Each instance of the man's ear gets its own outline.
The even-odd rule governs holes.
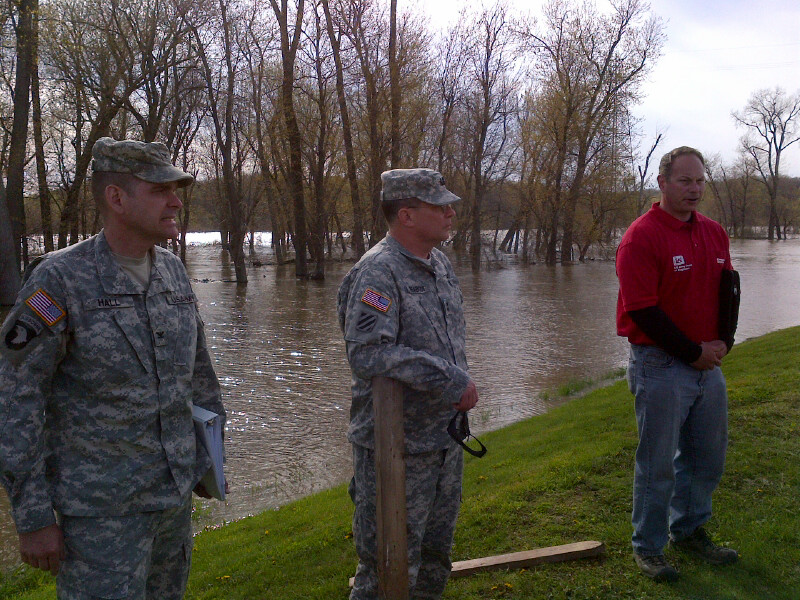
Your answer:
[[[106,203],[110,211],[118,214],[124,211],[123,203],[125,192],[121,187],[113,184],[108,184],[104,191],[104,195]]]
[[[413,226],[415,222],[414,219],[414,211],[406,207],[399,210],[397,214],[397,223],[402,226],[405,227]]]

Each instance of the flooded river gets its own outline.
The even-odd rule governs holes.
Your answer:
[[[233,269],[219,245],[190,246],[187,265],[200,305],[228,413],[226,468],[231,489],[228,503],[206,502],[197,527],[232,520],[267,509],[347,480],[351,474],[351,452],[345,436],[348,421],[350,376],[335,312],[336,289],[352,263],[329,264],[325,281],[297,281],[293,265],[250,267],[247,287],[235,286]],[[626,363],[627,343],[615,335],[616,280],[613,262],[596,261],[567,266],[522,265],[509,258],[488,269],[473,273],[468,262],[454,261],[465,297],[468,360],[482,399],[471,415],[470,425],[475,432],[488,431],[548,410],[547,394],[569,380],[602,378]],[[743,295],[737,341],[800,323],[800,240],[777,242],[746,240],[732,242],[733,265],[741,272]],[[16,540],[5,494],[0,491],[0,569],[17,563]],[[255,247],[266,263],[270,249]]]

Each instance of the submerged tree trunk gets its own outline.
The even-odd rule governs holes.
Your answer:
[[[38,4],[37,0],[20,0],[18,6],[16,37],[16,71],[14,89],[14,98],[13,121],[7,170],[6,201],[15,243],[14,251],[18,264],[21,258],[20,250],[24,245],[26,230],[24,200],[24,170],[26,161],[31,73],[33,68],[35,48],[34,19]],[[25,259],[28,258],[24,247]]]
[[[307,246],[307,235],[302,163],[302,139],[293,103],[295,60],[301,36],[304,0],[298,0],[293,31],[290,38],[288,18],[289,14],[287,0],[281,0],[280,8],[276,0],[269,0],[274,12],[280,29],[282,66],[281,105],[289,148],[289,163],[287,176],[289,191],[293,203],[294,223],[292,239],[295,250],[295,276],[301,278],[308,277],[306,252]]]
[[[349,185],[353,219],[352,235],[351,244],[355,246],[356,255],[360,258],[365,252],[363,217],[363,211],[358,182],[352,138],[351,125],[344,87],[343,70],[341,59],[339,38],[334,30],[328,0],[322,0],[322,5],[325,13],[326,23],[336,70],[336,81],[337,97],[340,109],[342,133],[347,169],[347,177]]]
[[[10,219],[8,214],[5,191],[4,187],[0,183],[0,306],[12,306],[15,302],[16,296],[19,291],[21,282],[19,265],[19,261],[16,257],[15,250],[15,243]]]
[[[42,118],[38,66],[38,21],[34,18],[33,31],[35,39],[31,77],[32,121],[34,139],[35,155],[42,231],[43,235],[45,252],[54,251],[51,205],[51,197],[46,175],[46,165],[42,129]]]

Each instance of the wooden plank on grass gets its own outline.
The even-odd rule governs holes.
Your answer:
[[[602,542],[594,541],[586,541],[551,547],[456,562],[452,566],[451,577],[462,577],[483,571],[518,568],[526,568],[542,564],[560,562],[578,559],[602,557],[605,553],[605,547]],[[354,578],[350,578],[350,587],[353,586]]]
[[[453,563],[451,577],[460,577],[483,571],[503,569],[515,569],[531,567],[540,564],[560,562],[578,559],[600,557],[606,552],[603,542],[593,541],[580,542],[507,554],[462,561]]]

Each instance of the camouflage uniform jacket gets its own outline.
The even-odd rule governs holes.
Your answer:
[[[448,448],[453,442],[447,432],[447,425],[454,413],[452,404],[458,402],[469,381],[465,351],[465,323],[463,313],[463,296],[449,260],[441,251],[433,248],[429,261],[416,257],[389,235],[364,255],[345,277],[338,291],[338,318],[345,338],[347,354],[353,375],[351,417],[348,438],[352,443],[369,448],[374,448],[374,426],[370,380],[378,375],[392,378],[404,383],[404,420],[406,453],[418,453]]]
[[[0,332],[0,478],[9,495],[14,519],[19,533],[36,530],[54,522],[53,509],[73,516],[112,516],[175,507],[182,503],[211,463],[208,455],[195,440],[191,411],[192,402],[224,416],[219,386],[207,348],[195,297],[183,265],[172,253],[155,247],[149,289],[144,294],[114,259],[103,232],[76,245],[47,255],[29,276]]]

